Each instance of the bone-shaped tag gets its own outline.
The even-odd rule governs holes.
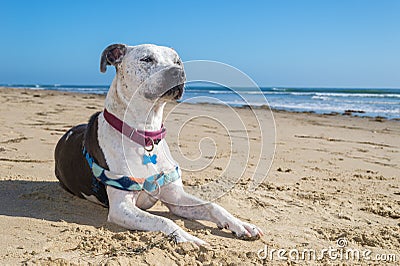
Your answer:
[[[143,157],[143,164],[146,165],[149,163],[156,164],[157,162],[157,156],[158,155],[154,154],[151,156],[144,154]]]

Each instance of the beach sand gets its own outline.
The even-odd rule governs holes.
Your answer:
[[[159,203],[149,211],[170,218],[186,230],[209,243],[209,247],[197,247],[189,243],[174,245],[166,240],[163,234],[155,232],[133,232],[107,222],[107,209],[71,195],[60,188],[54,173],[53,151],[58,140],[71,126],[87,122],[91,114],[102,109],[105,96],[46,91],[0,88],[0,95],[0,221],[0,265],[30,264],[65,265],[71,264],[146,265],[246,265],[258,264],[288,265],[287,260],[279,260],[276,252],[273,258],[259,259],[256,253],[261,249],[316,250],[318,258],[323,249],[344,244],[346,249],[371,250],[371,260],[378,254],[396,254],[398,263],[400,254],[400,122],[387,120],[336,115],[322,115],[274,111],[276,127],[276,141],[268,110],[257,108],[256,116],[265,117],[267,126],[261,130],[266,144],[260,148],[260,132],[251,110],[247,108],[230,109],[223,106],[210,105],[168,104],[166,108],[168,134],[167,139],[173,155],[185,170],[183,180],[188,189],[205,197],[219,197],[215,201],[241,219],[256,224],[262,228],[265,234],[260,240],[248,241],[237,239],[228,231],[219,229],[211,223],[186,220],[167,213],[166,207]],[[262,150],[260,169],[268,169],[276,142],[276,153],[268,175],[254,191],[248,190]],[[326,256],[319,260],[297,260],[296,265],[343,263],[354,264],[383,263],[375,261],[332,260]],[[144,246],[159,239],[165,242],[139,255],[132,254],[135,247]],[[219,192],[231,175],[239,175],[244,170],[243,176],[224,194]],[[208,114],[216,114],[223,123],[204,117]],[[202,191],[198,187],[209,183],[215,184]],[[229,126],[232,140],[222,126]],[[242,119],[233,119],[232,112],[239,114]],[[175,132],[186,122],[180,135]],[[214,140],[202,139],[208,135]]]

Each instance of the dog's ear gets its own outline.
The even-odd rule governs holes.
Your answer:
[[[115,66],[122,61],[122,60],[125,55],[127,50],[127,46],[124,44],[112,44],[107,47],[102,53],[100,65],[100,71],[105,74],[107,65],[111,65]]]

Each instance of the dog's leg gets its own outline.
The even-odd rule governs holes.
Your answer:
[[[170,234],[173,233],[177,238],[177,242],[184,242],[189,241],[194,242],[199,245],[203,245],[207,243],[186,232],[171,220],[167,219],[167,218],[154,215],[142,210],[136,206],[136,199],[140,192],[132,192],[122,191],[109,186],[107,188],[107,192],[109,200],[109,208],[108,221],[132,230],[155,231],[160,231],[166,234]]]
[[[196,220],[207,220],[216,223],[219,228],[226,228],[233,232],[236,236],[241,237],[247,236],[248,237],[258,237],[264,235],[261,229],[255,225],[244,222],[236,218],[226,210],[220,206],[214,203],[204,201],[193,196],[185,192],[181,180],[178,180],[166,186],[162,190],[160,199],[169,209],[172,213],[185,218]]]

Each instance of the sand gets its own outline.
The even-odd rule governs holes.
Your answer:
[[[61,265],[86,265],[91,264],[126,265],[241,265],[336,264],[340,263],[381,265],[376,256],[394,254],[400,263],[400,122],[379,119],[334,115],[323,115],[274,111],[276,135],[273,126],[273,121],[267,109],[256,109],[256,116],[247,108],[230,109],[223,106],[208,105],[168,104],[166,110],[167,140],[174,156],[185,170],[183,179],[187,189],[206,198],[213,199],[241,219],[259,225],[266,235],[255,241],[237,240],[230,232],[218,229],[213,223],[192,221],[171,215],[162,204],[158,204],[149,211],[172,219],[186,230],[208,242],[210,246],[201,248],[189,243],[175,245],[161,233],[130,231],[107,222],[107,209],[71,195],[60,188],[54,174],[53,152],[56,142],[70,127],[87,121],[91,114],[102,109],[104,96],[56,92],[1,88],[0,93],[0,222],[0,265],[28,264]],[[274,249],[297,250],[312,249],[318,252],[329,247],[338,248],[338,243],[346,249],[371,250],[370,260],[353,261],[326,256],[315,260],[279,260],[276,255],[261,260],[257,254],[260,249]],[[156,246],[140,254],[135,254],[134,249],[151,244]],[[260,132],[255,117],[259,117],[263,127]],[[205,114],[214,114],[217,120],[206,118]],[[254,171],[258,174],[254,183],[252,179]],[[179,137],[176,132],[184,125]],[[236,181],[231,189],[230,179]],[[261,133],[265,145],[261,147]],[[254,191],[248,188],[258,184]],[[273,156],[273,164],[267,173]]]

